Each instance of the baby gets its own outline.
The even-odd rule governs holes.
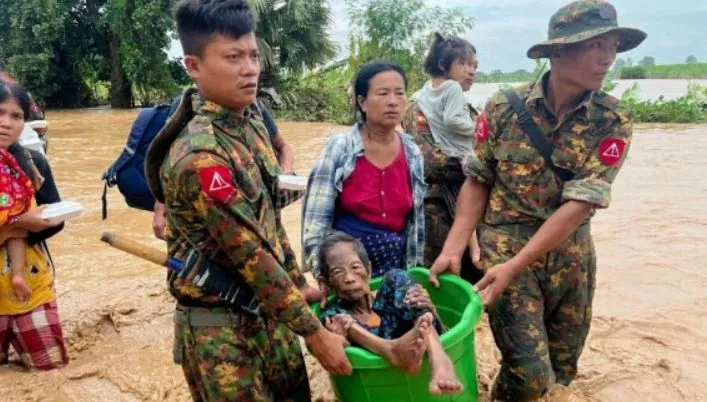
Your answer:
[[[375,297],[370,290],[371,265],[364,248],[358,239],[341,232],[333,232],[323,237],[318,256],[321,273],[319,278],[320,288],[332,291],[337,298],[335,303],[328,306],[319,317],[327,328],[346,337],[349,341],[380,355],[394,366],[409,373],[415,373],[419,371],[424,353],[428,352],[432,376],[428,391],[433,394],[455,394],[461,392],[463,388],[456,375],[451,361],[444,351],[439,338],[444,329],[429,298],[411,275],[404,271],[395,269],[387,272]]]
[[[34,194],[34,188],[31,180],[19,165],[14,157],[8,151],[0,149],[0,225],[9,225],[15,223],[32,205]],[[10,264],[12,276],[11,280],[13,296],[19,301],[27,301],[32,293],[24,278],[23,272],[25,267],[25,255],[26,243],[24,239],[18,238],[10,238],[6,243]]]

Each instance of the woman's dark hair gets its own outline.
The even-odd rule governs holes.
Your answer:
[[[16,100],[22,109],[25,122],[29,119],[31,111],[32,100],[28,93],[21,85],[0,80],[0,104],[10,99]]]
[[[371,264],[363,245],[357,238],[340,231],[331,231],[323,236],[320,243],[318,255],[318,266],[320,270],[320,276],[323,276],[328,282],[329,278],[329,268],[326,261],[329,252],[334,246],[340,243],[347,243],[352,244],[354,250],[358,255],[362,263],[370,273]]]
[[[21,85],[14,83],[10,83],[0,80],[0,104],[12,99],[16,100],[22,109],[25,121],[29,120],[32,101],[28,93]],[[29,151],[17,142],[15,142],[8,147],[7,151],[15,158],[19,165],[32,181],[36,189],[38,189],[40,178]]]
[[[218,34],[235,39],[256,31],[256,19],[247,2],[242,0],[183,0],[175,6],[175,17],[178,35],[185,55],[191,55],[202,56],[206,45]]]
[[[360,113],[361,121],[366,122],[366,115],[358,101],[358,97],[361,96],[366,100],[370,86],[370,81],[378,74],[389,71],[394,71],[400,74],[403,79],[405,88],[407,91],[407,77],[404,69],[400,65],[379,61],[373,61],[362,66],[358,71],[354,80],[354,101],[357,113]]]
[[[426,73],[433,77],[437,77],[445,75],[450,69],[455,60],[460,59],[470,59],[476,56],[476,50],[474,46],[466,40],[456,36],[451,36],[445,39],[441,34],[435,32],[434,38],[427,56],[424,63],[424,69]]]

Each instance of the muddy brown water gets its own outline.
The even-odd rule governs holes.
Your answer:
[[[598,286],[596,295],[593,326],[581,362],[579,377],[568,390],[556,389],[547,400],[654,401],[707,401],[707,290],[707,246],[707,157],[707,125],[638,125],[629,158],[614,187],[612,207],[598,213],[593,225],[599,260]],[[49,112],[51,142],[49,156],[63,199],[81,201],[88,209],[84,215],[67,223],[66,229],[49,243],[57,265],[57,287],[61,317],[72,361],[68,367],[47,373],[27,373],[15,365],[0,367],[0,401],[190,401],[180,368],[171,362],[171,319],[173,303],[165,289],[165,270],[108,247],[98,240],[102,231],[110,230],[158,248],[165,246],[151,235],[151,214],[127,208],[117,190],[109,191],[109,220],[101,221],[101,174],[120,152],[136,111],[86,110]],[[330,135],[345,128],[326,124],[279,122],[280,130],[297,151],[296,171],[304,175]],[[486,400],[490,383],[497,370],[499,357],[485,321],[477,329],[476,349],[482,400]],[[310,357],[308,361],[314,398],[324,400],[334,400],[326,374]],[[283,219],[293,244],[299,253],[300,203],[286,209]]]

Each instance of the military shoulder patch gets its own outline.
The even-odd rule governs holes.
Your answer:
[[[488,135],[490,130],[490,127],[486,118],[483,114],[477,120],[475,138],[477,142],[484,142],[488,139]]]
[[[228,168],[221,166],[214,166],[210,167],[204,168],[198,170],[198,174],[203,191],[210,197],[221,202],[225,202],[236,190],[233,184],[233,179],[230,171]]]
[[[602,141],[599,146],[598,153],[598,157],[603,164],[610,166],[614,166],[620,161],[622,156],[625,149],[626,144],[624,140],[620,139],[612,138],[607,138]]]

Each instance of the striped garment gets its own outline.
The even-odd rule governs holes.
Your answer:
[[[309,176],[304,202],[302,223],[303,263],[304,271],[312,270],[314,277],[318,276],[317,257],[320,240],[325,233],[332,230],[335,217],[337,198],[342,190],[343,183],[355,169],[357,158],[364,156],[364,149],[358,125],[354,125],[350,132],[340,133],[331,138],[314,164]],[[423,166],[423,158],[419,148],[408,134],[400,134],[409,168],[413,194],[413,210],[408,219],[405,232],[407,240],[405,260],[406,267],[419,266],[423,265],[424,239],[424,220],[423,201],[427,186],[424,181]]]

